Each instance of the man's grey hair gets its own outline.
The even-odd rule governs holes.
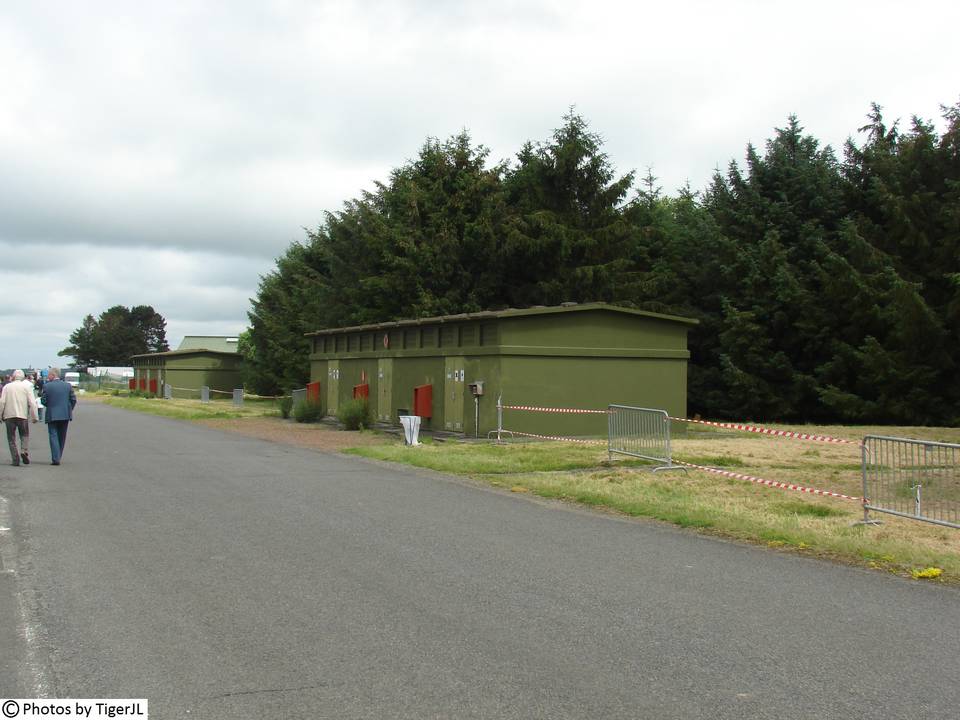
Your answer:
[[[60,373],[58,368],[50,368],[48,371],[48,379],[55,379],[59,378]]]
[[[16,369],[13,374],[13,381],[20,381],[24,379],[25,375],[22,369]]]

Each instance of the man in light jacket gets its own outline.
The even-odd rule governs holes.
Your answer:
[[[45,413],[50,445],[52,465],[60,465],[66,439],[68,424],[72,419],[72,412],[76,402],[76,397],[72,386],[59,379],[59,369],[53,368],[48,371],[48,379],[43,388],[41,400],[46,409]]]
[[[0,414],[6,427],[6,432],[13,465],[18,467],[22,462],[25,466],[30,463],[29,454],[29,421],[38,422],[38,409],[34,394],[32,383],[25,380],[23,370],[17,369],[13,374],[13,380],[3,387],[0,397]],[[18,433],[20,438],[20,448],[18,451],[16,439]]]

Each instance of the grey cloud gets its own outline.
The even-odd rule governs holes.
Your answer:
[[[714,168],[742,158],[747,141],[761,144],[794,111],[811,133],[838,149],[875,99],[895,118],[916,113],[937,120],[939,104],[955,101],[953,46],[960,5],[932,0],[923,14],[905,15],[892,0],[878,0],[866,14],[856,5],[812,0],[798,16],[792,4],[772,3],[759,13],[754,2],[646,4],[596,1],[453,3],[431,0],[359,2],[207,2],[131,3],[117,0],[86,4],[53,1],[11,4],[0,17],[0,242],[6,303],[0,309],[0,365],[15,363],[24,328],[32,328],[28,341],[55,353],[87,312],[96,314],[112,304],[153,304],[175,328],[226,325],[242,328],[260,276],[270,271],[276,257],[333,211],[415,156],[426,137],[445,139],[464,128],[489,149],[491,162],[512,158],[524,142],[546,140],[571,103],[605,137],[607,152],[620,173],[651,168],[668,194],[689,180],[694,191],[706,187]],[[835,44],[823,18],[835,28],[857,28]],[[923,57],[924,73],[918,73],[903,57]]]

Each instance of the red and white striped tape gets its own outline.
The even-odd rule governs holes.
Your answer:
[[[861,445],[857,442],[823,435],[818,435],[766,428],[751,425],[732,423],[724,423],[684,418],[671,417],[670,420],[700,424],[721,428],[737,430],[773,436],[839,444]]]
[[[556,436],[549,436],[502,429],[500,433],[510,433],[514,435],[537,438],[539,439],[560,441],[591,445],[608,445],[608,441],[594,440],[586,440],[582,439]]]
[[[793,490],[823,496],[851,500],[866,504],[866,498],[845,495],[845,494],[811,488],[794,484],[768,480],[753,476],[685,462],[674,459],[672,463],[736,479],[743,480],[775,488]]]
[[[501,408],[506,409],[528,411],[558,413],[577,414],[609,414],[608,410],[579,409],[569,408],[556,408],[533,406],[524,406],[502,405]]]

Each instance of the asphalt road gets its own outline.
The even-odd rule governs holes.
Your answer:
[[[960,714],[960,591],[711,539],[651,522],[625,520],[471,485],[441,476],[262,442],[182,423],[81,402],[61,467],[51,467],[42,426],[35,426],[34,463],[28,467],[0,466],[0,611],[0,697],[149,698],[152,720],[182,718],[939,718]]]

